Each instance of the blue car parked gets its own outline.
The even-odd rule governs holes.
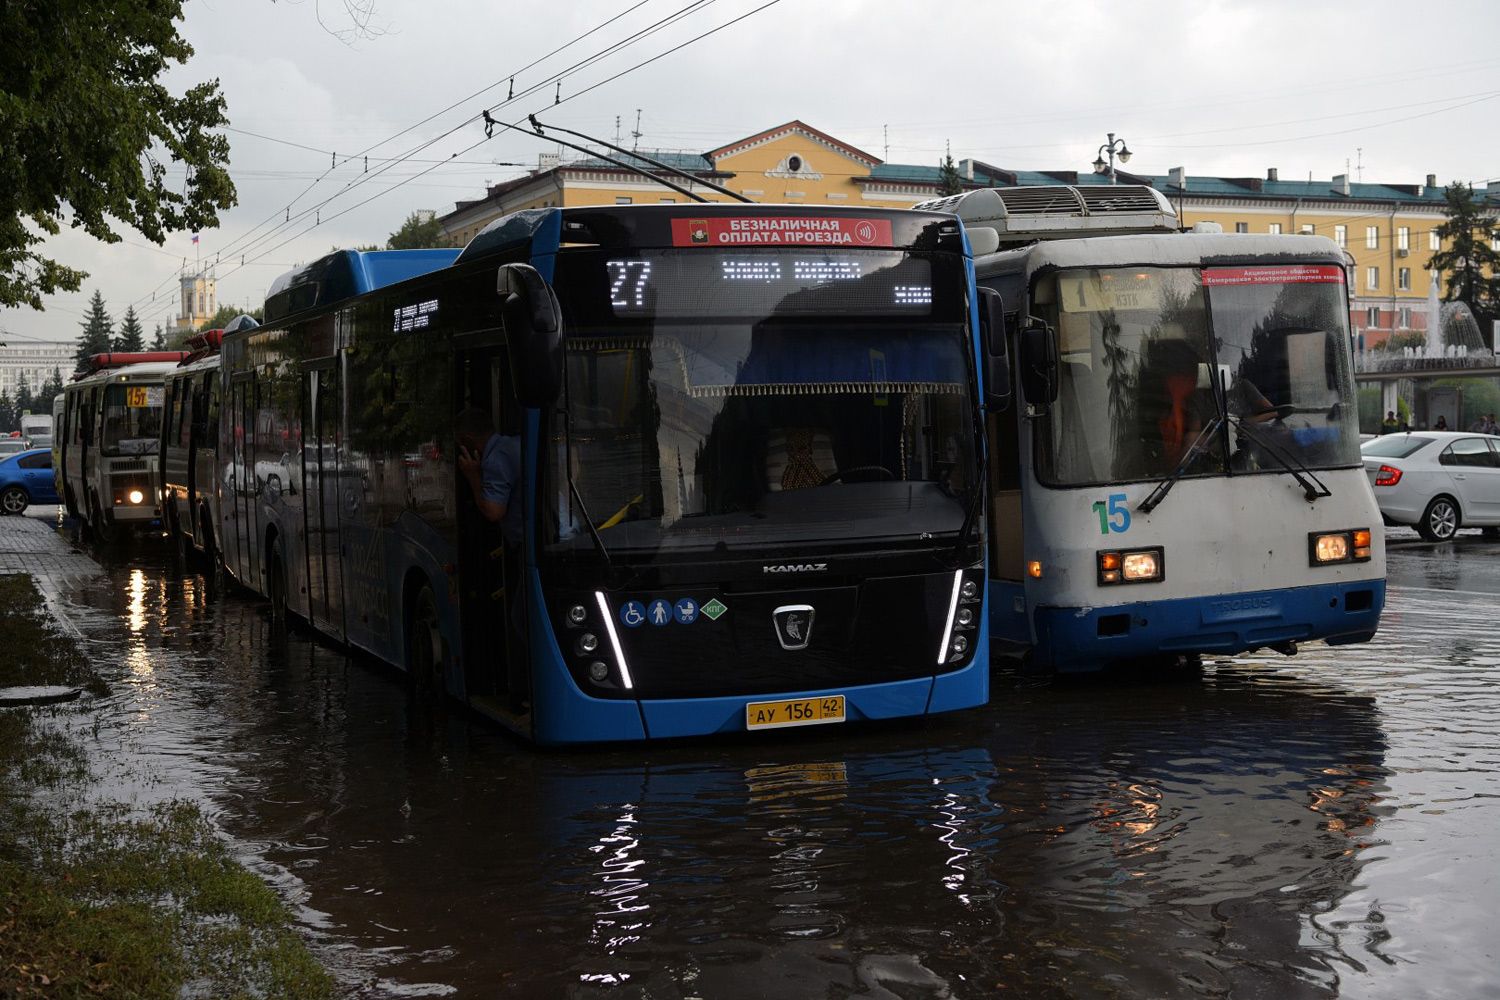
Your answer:
[[[0,459],[0,514],[20,514],[31,504],[56,504],[60,502],[55,485],[51,450],[33,449]]]

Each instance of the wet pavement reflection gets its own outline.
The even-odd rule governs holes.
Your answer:
[[[537,752],[478,722],[413,701],[401,676],[297,633],[275,635],[262,603],[173,563],[164,547],[142,540],[97,553],[108,573],[69,595],[69,612],[114,686],[110,699],[79,719],[116,798],[197,797],[256,869],[281,887],[352,996],[686,997],[1499,997],[1490,914],[1496,889],[1500,738],[1500,638],[1490,624],[1500,587],[1500,548],[1457,551],[1450,545],[1393,551],[1390,609],[1374,644],[1211,662],[1201,676],[1043,683],[998,672],[990,707],[923,722],[580,752]]]

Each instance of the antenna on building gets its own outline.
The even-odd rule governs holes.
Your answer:
[[[888,161],[889,157],[888,124],[883,126],[884,159]]]
[[[640,129],[640,123],[641,109],[637,108],[637,113],[635,130],[631,134],[633,140],[633,148],[638,148],[639,144],[639,140],[642,136]]]

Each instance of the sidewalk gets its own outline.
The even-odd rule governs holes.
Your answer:
[[[67,590],[100,574],[102,570],[99,564],[72,544],[64,535],[59,533],[54,520],[45,520],[29,512],[19,516],[0,516],[0,575],[29,574],[49,603]],[[31,508],[38,513],[51,508]]]

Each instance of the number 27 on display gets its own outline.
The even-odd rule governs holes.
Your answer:
[[[1099,520],[1101,533],[1106,535],[1112,532],[1125,532],[1130,526],[1130,512],[1126,506],[1126,494],[1110,494],[1106,500],[1096,501],[1091,505]]]

